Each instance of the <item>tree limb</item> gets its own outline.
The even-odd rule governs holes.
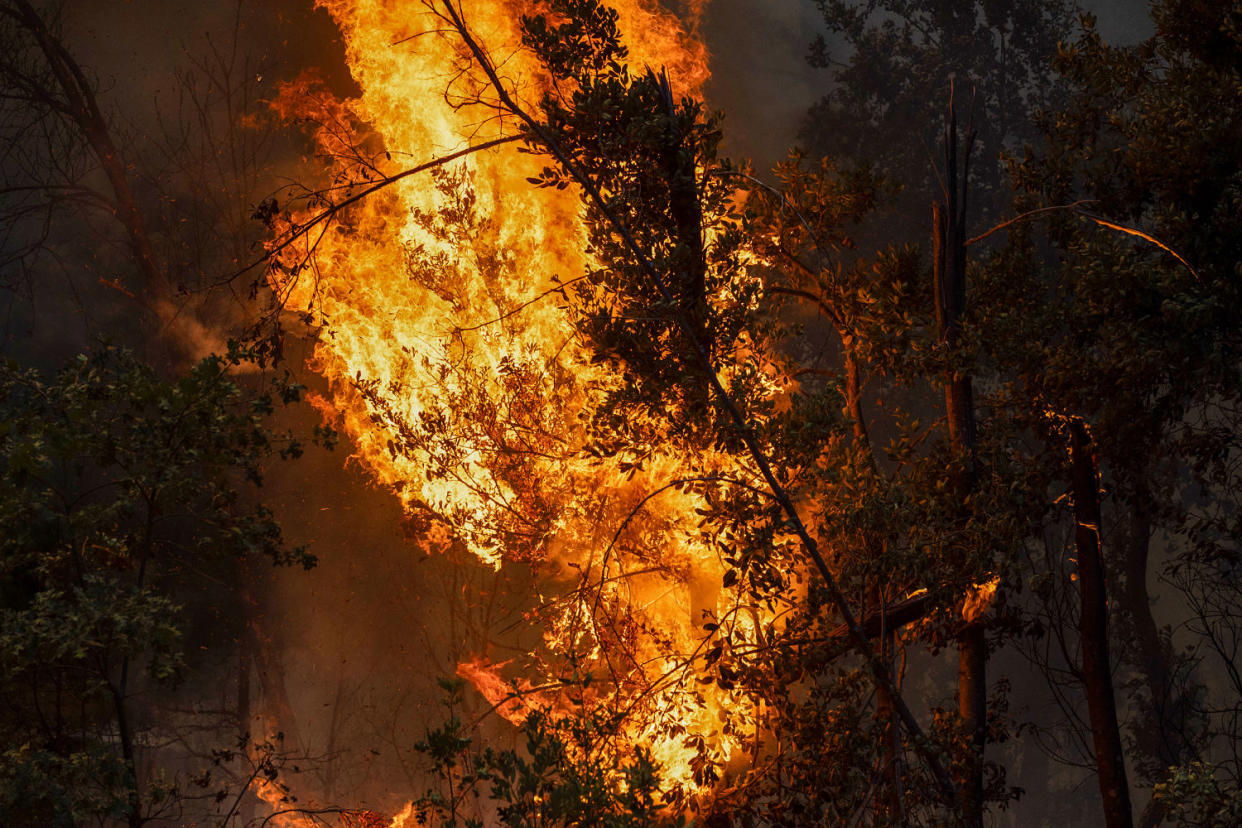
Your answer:
[[[721,383],[691,322],[677,309],[678,305],[668,284],[642,251],[629,228],[611,208],[588,173],[569,157],[552,134],[538,121],[512,99],[485,52],[473,37],[452,0],[441,0],[452,24],[495,90],[500,104],[525,124],[532,134],[580,185],[591,201],[622,240],[642,270],[651,278],[663,302],[673,310],[673,318],[692,349],[716,398],[737,427],[750,455],[823,580],[833,605],[840,614],[858,651],[866,661],[876,683],[892,693],[895,707],[917,750],[932,772],[946,805],[953,803],[953,785],[917,721],[896,689],[886,668],[877,657],[864,630],[859,625],[827,563],[788,494],[777,479],[765,454],[747,420]]]

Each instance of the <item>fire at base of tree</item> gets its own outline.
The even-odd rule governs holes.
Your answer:
[[[755,130],[707,108],[713,4],[643,0],[318,1],[319,23],[338,33],[351,82],[298,64],[258,72],[243,54],[247,28],[271,12],[236,4],[230,48],[215,40],[180,80],[184,118],[161,112],[159,152],[123,139],[106,90],[72,52],[73,11],[0,0],[3,78],[5,285],[38,298],[53,261],[75,280],[106,266],[110,314],[160,367],[100,345],[52,379],[16,361],[1,374],[0,653],[9,708],[0,720],[0,820],[17,825],[919,825],[1064,824],[1229,826],[1242,818],[1237,752],[1242,594],[1238,577],[1242,234],[1242,14],[1231,3],[1155,1],[1147,40],[1115,47],[1063,0],[978,3],[815,0],[824,29],[809,54],[826,91],[804,119],[800,148],[770,171],[723,157],[726,130]],[[274,458],[301,455],[291,423],[329,446],[343,433],[350,465],[330,484],[294,463],[269,493]],[[375,524],[345,496],[307,516],[315,486],[365,486],[401,508]],[[281,533],[316,536],[317,573],[268,574],[251,559],[310,566],[316,559]],[[376,650],[376,676],[362,676],[346,636],[355,619]],[[289,376],[310,368],[314,415],[285,412],[306,390]],[[75,227],[112,241],[109,255],[74,247]],[[403,537],[392,559],[381,553],[367,532]]]

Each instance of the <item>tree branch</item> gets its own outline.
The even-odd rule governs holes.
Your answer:
[[[452,0],[441,0],[454,27],[495,90],[500,104],[520,120],[581,186],[591,201],[622,240],[640,267],[652,280],[666,306],[673,309],[673,318],[692,349],[716,398],[737,427],[750,455],[823,580],[833,605],[840,614],[859,653],[863,656],[877,684],[891,693],[899,715],[917,750],[932,772],[946,805],[953,803],[953,785],[917,721],[893,684],[887,669],[877,657],[865,632],[859,624],[829,567],[788,494],[777,479],[766,456],[746,418],[723,386],[693,325],[681,312],[669,286],[641,249],[628,227],[612,209],[588,173],[563,150],[552,133],[512,99],[486,54],[473,37]]]

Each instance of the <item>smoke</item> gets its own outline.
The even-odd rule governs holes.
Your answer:
[[[709,105],[726,113],[724,152],[733,157],[751,159],[760,174],[782,159],[795,143],[800,125],[809,107],[825,93],[829,71],[811,67],[806,60],[812,39],[822,33],[833,47],[831,36],[823,30],[822,18],[813,0],[769,0],[759,5],[750,0],[710,0],[703,11],[699,29],[711,56],[711,77],[704,90]],[[1084,10],[1097,16],[1099,29],[1106,40],[1123,45],[1137,42],[1153,33],[1146,0],[1080,0]]]
[[[806,0],[778,0],[758,5],[748,0],[713,0],[708,5],[700,28],[710,51],[712,76],[705,89],[708,104],[726,113],[724,153],[736,158],[750,158],[761,173],[783,158],[793,144],[802,119],[810,105],[818,98],[825,75],[809,66],[805,58],[821,18],[816,7]]]
[[[301,774],[287,780],[301,797],[351,807],[364,804],[384,813],[394,813],[431,783],[414,746],[442,719],[440,679],[453,679],[459,662],[484,653],[498,662],[525,649],[517,636],[498,631],[522,629],[521,613],[532,592],[529,573],[511,567],[497,573],[460,547],[430,548],[419,527],[408,526],[399,502],[389,491],[377,488],[358,464],[341,464],[351,447],[345,444],[334,454],[316,452],[270,476],[265,501],[273,505],[291,541],[309,543],[320,564],[310,572],[277,571],[262,580],[263,612],[255,623],[269,638],[274,678],[283,679],[283,688],[257,686],[268,702],[255,716],[275,716],[290,751],[312,757]],[[488,705],[471,695],[459,715],[467,722],[483,720],[483,737],[505,744],[501,723],[483,717]],[[309,429],[318,413],[306,412],[300,428]]]
[[[248,276],[227,280],[259,254],[264,226],[251,217],[257,203],[294,177],[308,150],[301,134],[272,130],[261,115],[278,84],[310,65],[318,66],[344,92],[350,83],[337,33],[327,16],[302,0],[222,3],[91,0],[39,7],[90,82],[114,144],[118,147],[155,253],[157,268],[172,286],[177,313],[158,313],[148,285],[132,277],[133,260],[122,223],[95,198],[49,198],[46,214],[36,210],[5,227],[3,314],[0,329],[6,353],[53,365],[103,335],[155,358],[173,342],[185,361],[219,349],[243,318]],[[6,124],[2,177],[8,190],[0,202],[8,219],[19,197],[9,194],[51,184],[53,193],[92,190],[108,200],[112,189],[75,126],[49,131],[27,128],[20,110]],[[36,49],[23,56],[36,71],[44,64]],[[60,92],[49,74],[46,88],[56,97]]]
[[[1083,9],[1097,17],[1099,30],[1106,41],[1119,45],[1127,45],[1139,42],[1154,33],[1154,25],[1148,12],[1149,3],[1145,0],[1078,0]]]
[[[430,551],[418,527],[409,527],[395,496],[372,485],[359,465],[346,463],[351,447],[344,444],[334,455],[315,451],[299,462],[271,471],[264,493],[294,543],[308,543],[321,562],[315,571],[254,574],[259,611],[253,621],[256,646],[250,680],[234,659],[206,681],[220,683],[253,682],[253,725],[284,731],[287,749],[311,757],[294,788],[324,803],[366,804],[390,813],[428,785],[413,746],[438,715],[438,677],[451,677],[466,658],[488,654],[494,662],[529,648],[516,631],[533,589],[530,572],[512,565],[494,573],[460,548]],[[255,95],[273,97],[278,83],[314,66],[339,92],[350,88],[340,38],[327,16],[303,0],[233,4],[152,0],[91,0],[66,7],[66,43],[101,80],[101,99],[122,129],[133,162],[142,166],[182,98],[176,67],[192,67],[192,57],[229,44],[238,19],[238,48],[253,56]],[[827,74],[806,64],[805,54],[819,26],[818,12],[809,0],[712,0],[703,11],[691,3],[712,60],[705,91],[709,104],[725,110],[726,154],[753,159],[760,173],[786,154],[808,107],[820,96]],[[52,364],[84,346],[93,332],[124,333],[134,312],[131,301],[99,282],[124,268],[123,250],[84,251],[58,238],[68,263],[61,279],[7,298],[3,351]],[[247,209],[287,178],[314,167],[298,137],[278,136],[261,172],[243,195]],[[1125,43],[1146,35],[1151,27],[1139,0],[1090,0],[1105,36]],[[1018,763],[1018,771],[1032,780],[1046,773],[1046,756],[1035,750]],[[221,308],[202,312],[224,332],[234,317]],[[320,415],[306,410],[288,425],[307,432]],[[486,708],[476,697],[463,719],[481,716]],[[306,383],[324,393],[321,380],[303,370]],[[293,348],[289,364],[299,367],[306,355]],[[490,737],[504,734],[492,718]]]

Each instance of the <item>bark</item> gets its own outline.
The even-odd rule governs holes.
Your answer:
[[[1082,652],[1082,673],[1106,826],[1110,828],[1130,828],[1133,820],[1111,673],[1108,634],[1108,607],[1100,540],[1100,512],[1098,479],[1091,453],[1091,440],[1081,420],[1073,420],[1070,424],[1075,541],[1078,560],[1078,578],[1080,590],[1080,633]]]
[[[1152,600],[1147,587],[1147,578],[1152,526],[1142,507],[1131,505],[1115,531],[1110,558],[1123,576],[1113,584],[1113,617],[1118,627],[1118,641],[1122,642],[1121,658],[1137,670],[1149,697],[1146,704],[1139,703],[1142,725],[1136,734],[1138,749],[1151,758],[1160,769],[1183,765],[1199,759],[1191,736],[1193,701],[1175,682],[1174,655],[1168,641],[1161,634],[1153,613]],[[1138,821],[1143,828],[1154,828],[1166,817],[1161,800],[1152,798]]]
[[[975,621],[965,625],[958,637],[958,695],[959,715],[968,738],[968,754],[965,758],[965,769],[959,782],[959,803],[964,823],[970,826],[981,826],[983,807],[983,769],[986,739],[987,699],[986,679],[987,649],[983,626]]]
[[[870,450],[870,444],[861,401],[861,383],[858,362],[852,348],[843,345],[846,374],[845,390],[846,394],[847,412],[850,416],[853,435],[859,445],[860,449],[864,450],[870,466],[875,469],[874,456]]]
[[[882,611],[877,609],[858,619],[858,626],[869,639],[880,638],[886,632],[894,632],[898,629],[922,619],[934,608],[927,593],[922,593],[887,607]],[[846,641],[850,634],[850,629],[844,624],[835,628],[829,635],[830,639]]]
[[[242,634],[238,641],[238,690],[236,724],[239,740],[248,739],[250,732],[251,706],[251,662],[252,658],[248,644],[248,636]]]
[[[893,697],[886,688],[880,687],[877,691],[877,718],[880,722],[883,741],[882,758],[887,789],[886,801],[882,803],[881,809],[893,824],[905,824],[904,791],[902,760],[902,738],[898,721],[894,710]],[[896,681],[893,662],[896,640],[892,630],[887,623],[887,614],[881,606],[881,656]]]
[[[876,717],[881,724],[883,747],[881,759],[888,794],[880,806],[880,812],[894,823],[900,824],[905,822],[903,771],[901,762],[903,749],[901,732],[894,705],[894,694],[884,685],[877,688]],[[892,667],[896,641],[893,630],[926,613],[926,595],[898,605],[903,610],[894,615],[880,585],[873,585],[869,601],[878,608],[862,620],[861,625],[868,636],[876,635],[880,640],[880,656],[896,683]],[[870,473],[878,479],[878,468],[870,445],[861,398],[861,380],[858,359],[842,333],[845,375],[846,412],[849,416],[856,446]],[[868,538],[865,543],[867,554],[873,557],[880,552],[874,539]],[[908,613],[910,618],[902,620]]]
[[[902,761],[903,745],[901,732],[894,704],[894,693],[886,686],[878,686],[877,690],[876,717],[881,724],[883,749],[881,759],[888,794],[879,807],[882,814],[896,824],[904,824],[905,818]],[[880,645],[880,657],[894,679],[894,691],[898,689],[893,668],[893,656],[896,644],[894,629],[926,614],[926,594],[904,602],[893,608],[889,607],[881,586],[877,584],[870,591],[870,603],[878,608],[862,619],[861,625],[868,636],[878,636]],[[856,446],[870,473],[878,479],[878,468],[870,445],[861,398],[861,379],[857,357],[842,335],[845,372],[846,412],[849,416]],[[869,556],[876,557],[881,550],[871,537],[864,542]]]
[[[297,747],[302,744],[296,716],[284,679],[284,668],[280,661],[274,642],[262,629],[259,617],[252,616],[248,625],[249,644],[258,666],[258,676],[261,710],[275,723],[283,737],[283,744]],[[261,738],[274,739],[276,734],[264,733]]]
[[[696,169],[696,147],[691,136],[684,135],[678,126],[677,108],[667,73],[648,70],[650,81],[659,89],[667,118],[660,149],[661,170],[669,188],[669,210],[676,247],[673,260],[674,272],[673,276],[680,314],[688,321],[698,343],[706,352],[710,361],[714,346],[709,332],[706,284],[707,265],[702,226],[703,214]],[[705,411],[711,398],[711,387],[701,372],[692,370],[689,375],[690,404]],[[686,364],[695,365],[694,344],[686,343]]]
[[[247,635],[239,635],[238,672],[238,710],[237,714],[238,742],[247,756],[253,756],[253,744],[250,731],[251,719],[251,691],[252,676],[251,669],[252,655],[247,644]],[[253,817],[253,807],[244,791],[235,808],[242,825],[248,825]]]
[[[123,667],[121,688],[112,688],[113,701],[126,777],[126,823],[133,828],[141,828],[145,821],[142,815],[140,785],[137,772],[137,762],[132,731],[123,688],[128,664]]]
[[[254,759],[254,741],[252,737],[252,700],[253,666],[255,657],[253,635],[250,625],[246,623],[239,631],[236,639],[238,668],[236,727],[239,749],[249,758]],[[238,588],[245,618],[253,618],[257,613],[257,601],[249,588],[250,576],[248,562],[243,558],[238,562],[237,575]],[[248,825],[253,815],[253,807],[248,795],[249,791],[244,791],[235,803],[234,808],[242,825]]]
[[[697,181],[695,145],[676,128],[677,110],[667,73],[662,70],[658,76],[649,69],[650,78],[660,90],[668,120],[661,149],[663,172],[669,186],[669,207],[679,252],[678,261],[681,311],[694,322],[700,341],[710,353],[712,347],[706,336],[706,260],[702,229],[703,216]]]
[[[951,355],[959,340],[961,319],[966,307],[966,248],[965,223],[970,154],[973,146],[973,131],[967,130],[965,151],[959,165],[958,150],[958,130],[953,106],[950,102],[946,132],[945,204],[933,204],[933,254],[935,299],[941,346]],[[965,753],[961,758],[962,772],[957,782],[957,799],[964,825],[982,827],[983,799],[983,771],[986,736],[987,696],[986,682],[987,648],[983,625],[978,620],[967,618],[958,635],[958,699],[959,715],[968,740]],[[976,423],[973,406],[973,389],[970,374],[948,369],[944,382],[945,404],[951,445],[969,460],[967,471],[951,482],[963,500],[975,486]]]

